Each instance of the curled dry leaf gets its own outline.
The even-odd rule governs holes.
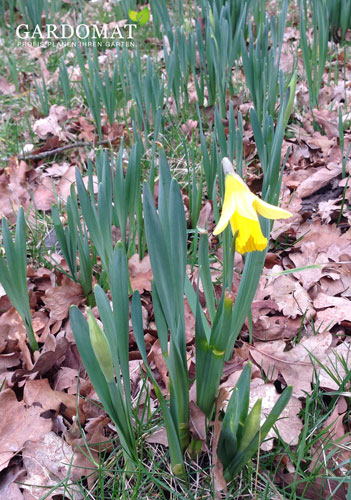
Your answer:
[[[282,339],[288,340],[294,337],[298,331],[300,326],[300,319],[297,329],[294,324],[290,324],[289,318],[282,316],[278,316],[276,315],[272,316],[262,315],[255,321],[253,323],[252,333],[255,340],[264,341],[270,341]]]
[[[327,167],[329,168],[320,168],[314,173],[308,177],[297,187],[296,192],[297,195],[302,198],[306,198],[325,186],[332,180],[339,176],[341,173],[341,165],[334,164]]]
[[[58,391],[62,391],[66,389],[69,394],[76,394],[77,389],[78,377],[79,379],[79,390],[82,395],[82,384],[85,389],[86,384],[90,384],[82,378],[79,375],[78,369],[65,366],[61,366],[55,378],[54,390]]]
[[[101,451],[109,450],[113,449],[113,444],[107,435],[106,430],[110,422],[110,418],[105,415],[99,415],[98,417],[90,418],[85,427],[86,436],[86,440],[89,445],[94,446],[94,449],[98,449]],[[111,433],[111,431],[108,432]]]
[[[321,218],[325,223],[329,223],[333,220],[337,220],[341,211],[341,205],[342,195],[338,198],[320,202],[318,211]],[[344,217],[348,218],[350,226],[350,215],[348,207],[344,205],[342,211]],[[350,197],[346,195],[347,200]]]
[[[42,351],[39,355],[31,369],[19,369],[14,372],[12,378],[12,382],[15,383],[20,381],[27,377],[29,377],[34,374],[39,375],[43,375],[49,371],[56,364],[63,358],[68,348],[69,344],[68,340],[64,337],[57,338],[52,335],[48,335]]]
[[[76,480],[83,476],[87,476],[87,480],[89,487],[95,482],[96,474],[92,472],[101,459],[101,450],[111,450],[113,444],[108,438],[105,433],[106,428],[110,420],[105,414],[92,418],[86,425],[87,434],[85,439],[82,438],[81,430],[78,425],[76,419],[73,419],[73,423],[70,429],[65,435],[66,440],[71,444],[75,452],[72,465],[71,474],[71,479]],[[87,451],[86,444],[89,444],[89,451]],[[94,461],[89,457],[92,456]]]
[[[0,498],[11,500],[23,500],[24,498],[22,493],[19,487],[14,481],[22,481],[26,473],[25,469],[17,464],[9,467],[1,473],[0,490]]]
[[[15,309],[13,307],[7,311],[0,316],[0,353],[4,352],[7,348],[8,344],[12,351],[16,344],[24,341],[26,337],[26,331],[22,320]]]
[[[12,352],[14,353],[5,354],[1,354],[0,357],[0,373],[7,370],[9,368],[16,366],[20,363],[20,353],[16,352]]]
[[[72,165],[65,171],[60,180],[56,188],[56,191],[59,196],[62,200],[66,202],[67,199],[70,194],[70,189],[73,182],[75,182],[75,166]]]
[[[252,303],[251,307],[252,311],[252,318],[254,321],[266,314],[273,312],[271,311],[275,311],[279,310],[277,305],[274,301],[270,300],[254,300]]]
[[[6,467],[13,456],[23,449],[24,444],[28,440],[37,441],[52,429],[52,420],[41,418],[42,409],[38,407],[25,405],[24,401],[18,401],[14,392],[10,389],[5,389],[0,394],[0,404],[2,416],[0,420],[0,471]]]

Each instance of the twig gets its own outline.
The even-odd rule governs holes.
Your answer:
[[[45,158],[62,152],[70,149],[84,147],[93,147],[99,145],[111,143],[117,139],[117,137],[113,137],[115,138],[107,139],[103,140],[96,143],[90,142],[86,142],[82,141],[69,144],[61,147],[35,154],[22,155],[17,157],[18,160],[36,160]],[[11,157],[1,157],[0,161],[6,162],[10,161]]]

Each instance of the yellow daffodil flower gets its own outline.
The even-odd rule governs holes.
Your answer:
[[[231,164],[228,158],[223,158],[223,167],[225,174],[225,189],[224,200],[220,219],[213,233],[215,235],[220,234],[227,226],[230,223],[233,234],[238,233],[236,240],[236,250],[242,254],[258,250],[261,251],[265,249],[268,243],[267,239],[262,233],[259,221],[258,214],[269,219],[274,219],[289,218],[292,214],[288,211],[267,203],[251,192],[240,176],[235,173]]]

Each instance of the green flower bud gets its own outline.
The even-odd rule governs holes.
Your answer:
[[[184,29],[185,33],[190,33],[191,31],[191,25],[188,19],[185,19],[184,22],[184,27],[185,25]]]
[[[114,373],[112,357],[111,352],[108,341],[103,331],[98,324],[96,319],[92,313],[90,308],[87,308],[88,325],[89,327],[90,339],[93,350],[98,361],[101,369],[108,383],[112,382],[114,379]]]
[[[259,431],[260,430],[261,408],[262,404],[262,400],[260,397],[256,402],[249,415],[248,416],[244,425],[244,433],[241,439],[238,450],[238,454],[245,451]]]
[[[288,87],[290,91],[289,96],[289,100],[285,111],[284,120],[284,128],[285,128],[288,122],[289,118],[291,114],[292,108],[294,102],[296,89],[297,77],[297,72],[295,71],[291,78],[290,82]]]
[[[215,30],[215,22],[212,10],[213,9],[209,8],[209,19],[213,30]]]

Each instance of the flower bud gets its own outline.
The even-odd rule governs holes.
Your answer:
[[[114,379],[114,373],[112,357],[111,352],[108,341],[103,331],[98,324],[96,319],[92,313],[90,308],[87,308],[87,314],[90,337],[91,344],[95,355],[99,363],[101,369],[108,383],[112,382]]]
[[[284,128],[285,128],[287,124],[291,114],[292,108],[295,98],[296,87],[297,79],[297,72],[295,71],[291,78],[288,88],[289,88],[289,100],[285,111],[284,120]]]

